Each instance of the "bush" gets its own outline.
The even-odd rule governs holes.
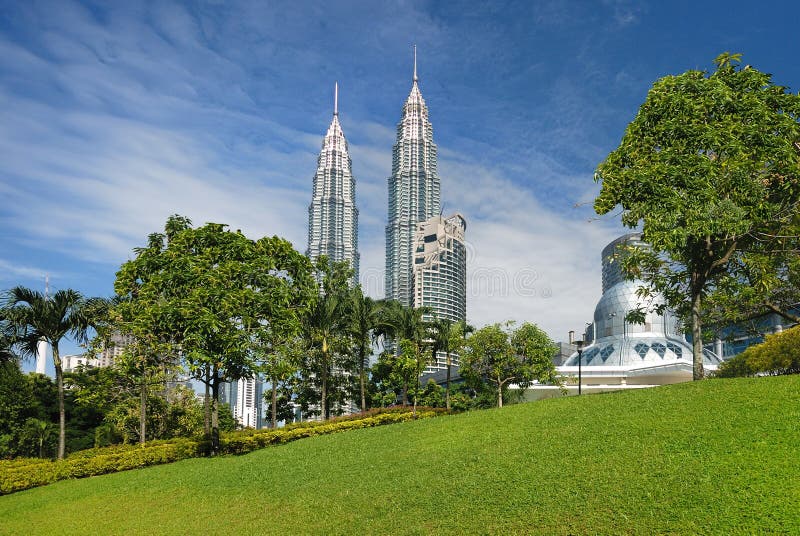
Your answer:
[[[724,377],[767,375],[783,375],[800,373],[800,326],[796,326],[785,331],[767,336],[765,342],[750,347],[740,354],[722,364],[717,372],[717,376]]]
[[[121,445],[97,449],[91,449],[72,454],[63,461],[52,461],[40,459],[18,459],[0,464],[0,495],[47,484],[69,478],[80,478],[171,462],[198,456],[203,454],[203,442],[193,439],[182,438],[168,441],[152,442],[143,447],[139,445]]]
[[[150,441],[144,445],[118,445],[81,451],[71,454],[63,461],[52,461],[36,458],[21,458],[0,462],[0,495],[53,483],[59,480],[92,476],[172,462],[188,458],[208,455],[211,446],[208,441],[190,438]],[[221,454],[244,454],[272,445],[282,444],[302,438],[411,420],[413,416],[408,407],[398,408],[383,408],[359,414],[323,421],[313,421],[293,424],[283,428],[271,430],[246,430],[224,434],[221,439]],[[418,408],[417,419],[433,417],[446,413],[443,409]]]

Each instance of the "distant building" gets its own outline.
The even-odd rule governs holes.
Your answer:
[[[418,224],[414,241],[414,262],[413,266],[414,298],[414,308],[426,307],[431,311],[423,316],[425,320],[441,319],[458,322],[466,320],[466,249],[464,240],[466,221],[462,215],[456,214],[448,217],[436,216]],[[448,356],[443,352],[438,352],[435,362],[429,364],[424,372],[429,373],[446,369]],[[451,354],[451,363],[458,365],[458,355]]]
[[[325,254],[331,261],[348,261],[354,271],[354,282],[358,282],[359,270],[358,233],[358,211],[355,200],[355,180],[352,173],[352,163],[348,150],[348,145],[338,118],[338,83],[335,90],[333,118],[324,139],[317,163],[317,168],[313,181],[312,201],[308,209],[308,246],[306,254],[313,261]]]
[[[627,321],[627,314],[642,307],[650,309],[664,302],[660,297],[646,303],[636,294],[643,282],[626,280],[614,255],[624,246],[649,247],[637,232],[623,236],[611,242],[602,250],[602,296],[595,309],[593,323],[589,325],[588,336],[578,338],[588,342],[580,354],[573,352],[557,370],[561,375],[571,378],[566,387],[572,392],[577,392],[577,380],[580,359],[581,384],[583,393],[646,387],[690,381],[692,377],[693,353],[691,345],[687,341],[674,314],[668,310],[662,315],[650,310],[645,316],[643,325]],[[703,357],[704,367],[711,372],[722,362],[714,352],[706,350]],[[532,398],[558,394],[557,387],[535,386],[530,389]]]
[[[260,429],[263,425],[263,413],[264,409],[263,392],[264,384],[262,379],[257,378],[243,378],[236,381],[227,383],[222,386],[220,394],[220,401],[231,406],[232,414],[239,425],[244,428],[253,428]]]
[[[75,372],[79,367],[86,368],[95,368],[101,366],[99,359],[88,358],[86,354],[71,354],[61,356],[62,364],[62,372]]]
[[[129,335],[125,335],[118,333],[113,333],[109,338],[108,342],[104,345],[102,350],[97,355],[98,366],[103,367],[112,366],[123,353],[127,347],[133,342],[133,337]]]
[[[418,86],[415,51],[413,83],[410,93],[403,107],[400,121],[397,126],[396,142],[393,148],[392,171],[388,181],[388,220],[385,232],[386,238],[385,298],[399,301],[403,306],[412,306],[414,302],[413,262],[414,238],[419,223],[440,214],[440,181],[437,169],[437,148],[433,140],[433,130],[428,115],[428,109]]]

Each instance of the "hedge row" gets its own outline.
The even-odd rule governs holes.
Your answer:
[[[261,430],[245,435],[234,435],[223,437],[221,441],[221,452],[228,454],[242,454],[271,445],[282,444],[302,438],[361,428],[366,428],[410,420],[414,417],[406,408],[405,412],[384,412],[371,417],[366,417],[358,419],[319,422],[312,426],[303,426],[289,427],[272,430]],[[426,411],[417,411],[417,419],[434,417],[442,413],[426,409]]]
[[[145,445],[119,445],[77,452],[60,461],[52,461],[35,458],[30,458],[0,461],[0,495],[49,484],[60,480],[98,475],[172,462],[188,458],[204,456],[209,452],[209,443],[205,440],[185,438],[149,442]],[[275,430],[249,430],[223,435],[220,441],[221,454],[243,454],[272,445],[282,444],[302,438],[411,420],[413,416],[407,407],[394,410],[372,412],[371,416],[358,415],[354,418],[342,418],[328,421],[299,423]],[[417,418],[428,418],[443,414],[440,410],[425,409],[417,411]]]

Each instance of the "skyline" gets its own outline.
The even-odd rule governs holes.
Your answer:
[[[115,272],[151,232],[160,231],[169,214],[184,214],[198,226],[208,221],[225,223],[251,237],[278,234],[305,251],[308,201],[322,133],[330,120],[330,86],[339,81],[339,115],[350,146],[360,219],[361,276],[371,296],[382,296],[387,189],[395,124],[412,79],[412,45],[418,44],[420,82],[435,130],[445,214],[461,211],[468,221],[468,315],[476,326],[511,318],[538,323],[557,341],[589,320],[601,292],[599,257],[604,245],[625,232],[615,217],[596,218],[590,204],[599,189],[592,179],[594,168],[618,142],[655,79],[694,68],[711,69],[714,56],[728,49],[797,92],[800,75],[789,41],[798,5],[778,1],[772,11],[743,2],[657,5],[607,0],[596,4],[569,2],[439,5],[423,2],[322,4],[252,3],[141,6],[35,2],[8,6],[0,16],[0,108],[3,118],[0,137],[0,225],[0,289],[20,284],[43,290],[46,272],[53,288],[74,288],[88,295],[110,296]]]

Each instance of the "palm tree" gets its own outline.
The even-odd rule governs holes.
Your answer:
[[[58,392],[59,412],[59,438],[58,459],[63,459],[65,452],[65,417],[63,375],[59,344],[64,337],[69,336],[78,342],[88,342],[87,333],[99,317],[105,314],[106,300],[98,298],[86,299],[79,292],[70,289],[57,291],[53,296],[46,296],[36,291],[20,286],[7,291],[5,313],[9,321],[19,332],[18,347],[23,355],[35,355],[38,343],[42,339],[51,344]]]
[[[448,319],[436,319],[431,324],[431,328],[432,342],[431,346],[432,352],[432,359],[435,361],[438,351],[444,352],[446,356],[446,409],[450,411],[450,392],[451,370],[451,355],[456,348],[460,345],[460,339],[462,336],[462,326],[466,326],[466,321],[454,322]]]
[[[4,313],[0,309],[0,364],[15,361],[17,361],[18,357],[13,350],[15,335],[13,327],[6,319]]]
[[[329,419],[328,396],[328,375],[331,364],[333,346],[335,345],[337,338],[343,330],[345,319],[343,312],[343,303],[335,293],[321,295],[312,307],[305,319],[304,331],[310,346],[319,352],[318,370],[321,382],[321,415],[324,420]]]
[[[416,378],[417,388],[415,392],[419,392],[419,377],[422,371],[423,359],[424,354],[422,350],[428,337],[428,323],[424,320],[423,316],[431,313],[427,307],[416,308],[403,306],[396,302],[388,302],[383,313],[382,329],[385,334],[393,338],[396,343],[406,340],[410,342],[412,347],[417,371]],[[407,385],[404,385],[403,392],[404,404],[407,404]],[[417,393],[415,394],[413,412],[416,416]]]
[[[350,315],[350,328],[355,344],[356,355],[358,362],[360,380],[361,412],[366,411],[366,371],[367,363],[376,335],[379,322],[379,307],[373,299],[364,295],[360,286],[355,286],[351,292]]]

